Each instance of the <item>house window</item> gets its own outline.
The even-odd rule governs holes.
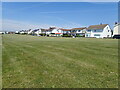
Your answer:
[[[96,32],[96,30],[93,31]]]
[[[76,32],[76,30],[71,31],[74,32]]]
[[[100,36],[100,34],[94,34],[94,36]]]
[[[103,32],[103,30],[101,29],[97,29],[99,30],[93,30],[93,32]]]
[[[90,34],[86,34],[86,37],[90,37]]]
[[[78,32],[81,32],[81,30],[78,30]]]
[[[91,30],[87,30],[87,32],[91,32]]]
[[[109,30],[108,31],[109,33]]]

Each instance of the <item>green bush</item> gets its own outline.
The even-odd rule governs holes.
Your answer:
[[[62,37],[71,37],[73,36],[69,35],[65,34],[67,35],[62,35]]]
[[[42,33],[44,34],[40,34],[38,35],[45,36],[46,36],[46,34]]]
[[[76,37],[86,37],[83,35],[76,35]]]

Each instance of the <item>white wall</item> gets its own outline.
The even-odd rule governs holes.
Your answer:
[[[31,31],[28,31],[28,34],[31,34],[33,30],[29,30]]]
[[[102,35],[101,37],[102,33],[103,32],[92,32],[91,35],[91,37],[102,38]],[[94,36],[94,34],[100,34],[100,36]]]
[[[112,37],[112,31],[109,25],[107,25],[103,30],[103,32],[101,36],[102,38],[105,37]]]
[[[41,34],[41,29],[40,29],[34,33],[38,35]]]
[[[46,31],[46,34],[49,34],[53,31],[48,30],[50,31]]]
[[[107,25],[103,30],[103,32],[92,32],[94,31],[88,32],[86,31],[85,37],[87,37],[87,34],[90,34],[90,37],[102,38],[107,37],[111,37],[112,36],[111,33],[112,35],[111,29],[109,25]],[[100,34],[100,36],[94,36],[94,34]],[[109,31],[108,32],[108,30],[109,30]]]
[[[82,31],[81,29],[80,32],[79,31],[79,30],[76,30],[76,33],[83,33],[82,32]]]
[[[52,33],[63,33],[63,31],[59,29],[54,29],[53,28]]]
[[[84,33],[86,32],[86,29],[84,29],[79,32],[79,30],[76,31],[76,33]]]

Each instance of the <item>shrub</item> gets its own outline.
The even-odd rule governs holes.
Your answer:
[[[71,35],[65,34],[66,35],[62,35],[62,37],[73,37]]]
[[[76,35],[76,37],[85,37],[85,35]]]
[[[46,36],[46,34],[42,33],[44,34],[38,34],[41,36]]]

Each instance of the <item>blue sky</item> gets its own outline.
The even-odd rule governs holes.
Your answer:
[[[29,28],[33,29],[40,28],[47,28],[50,26],[54,26],[66,28],[74,28],[86,26],[99,24],[101,23],[106,24],[110,24],[111,28],[112,28],[115,21],[118,21],[118,9],[117,2],[78,2],[3,2],[2,4],[3,26],[3,30],[14,30],[29,29]]]

